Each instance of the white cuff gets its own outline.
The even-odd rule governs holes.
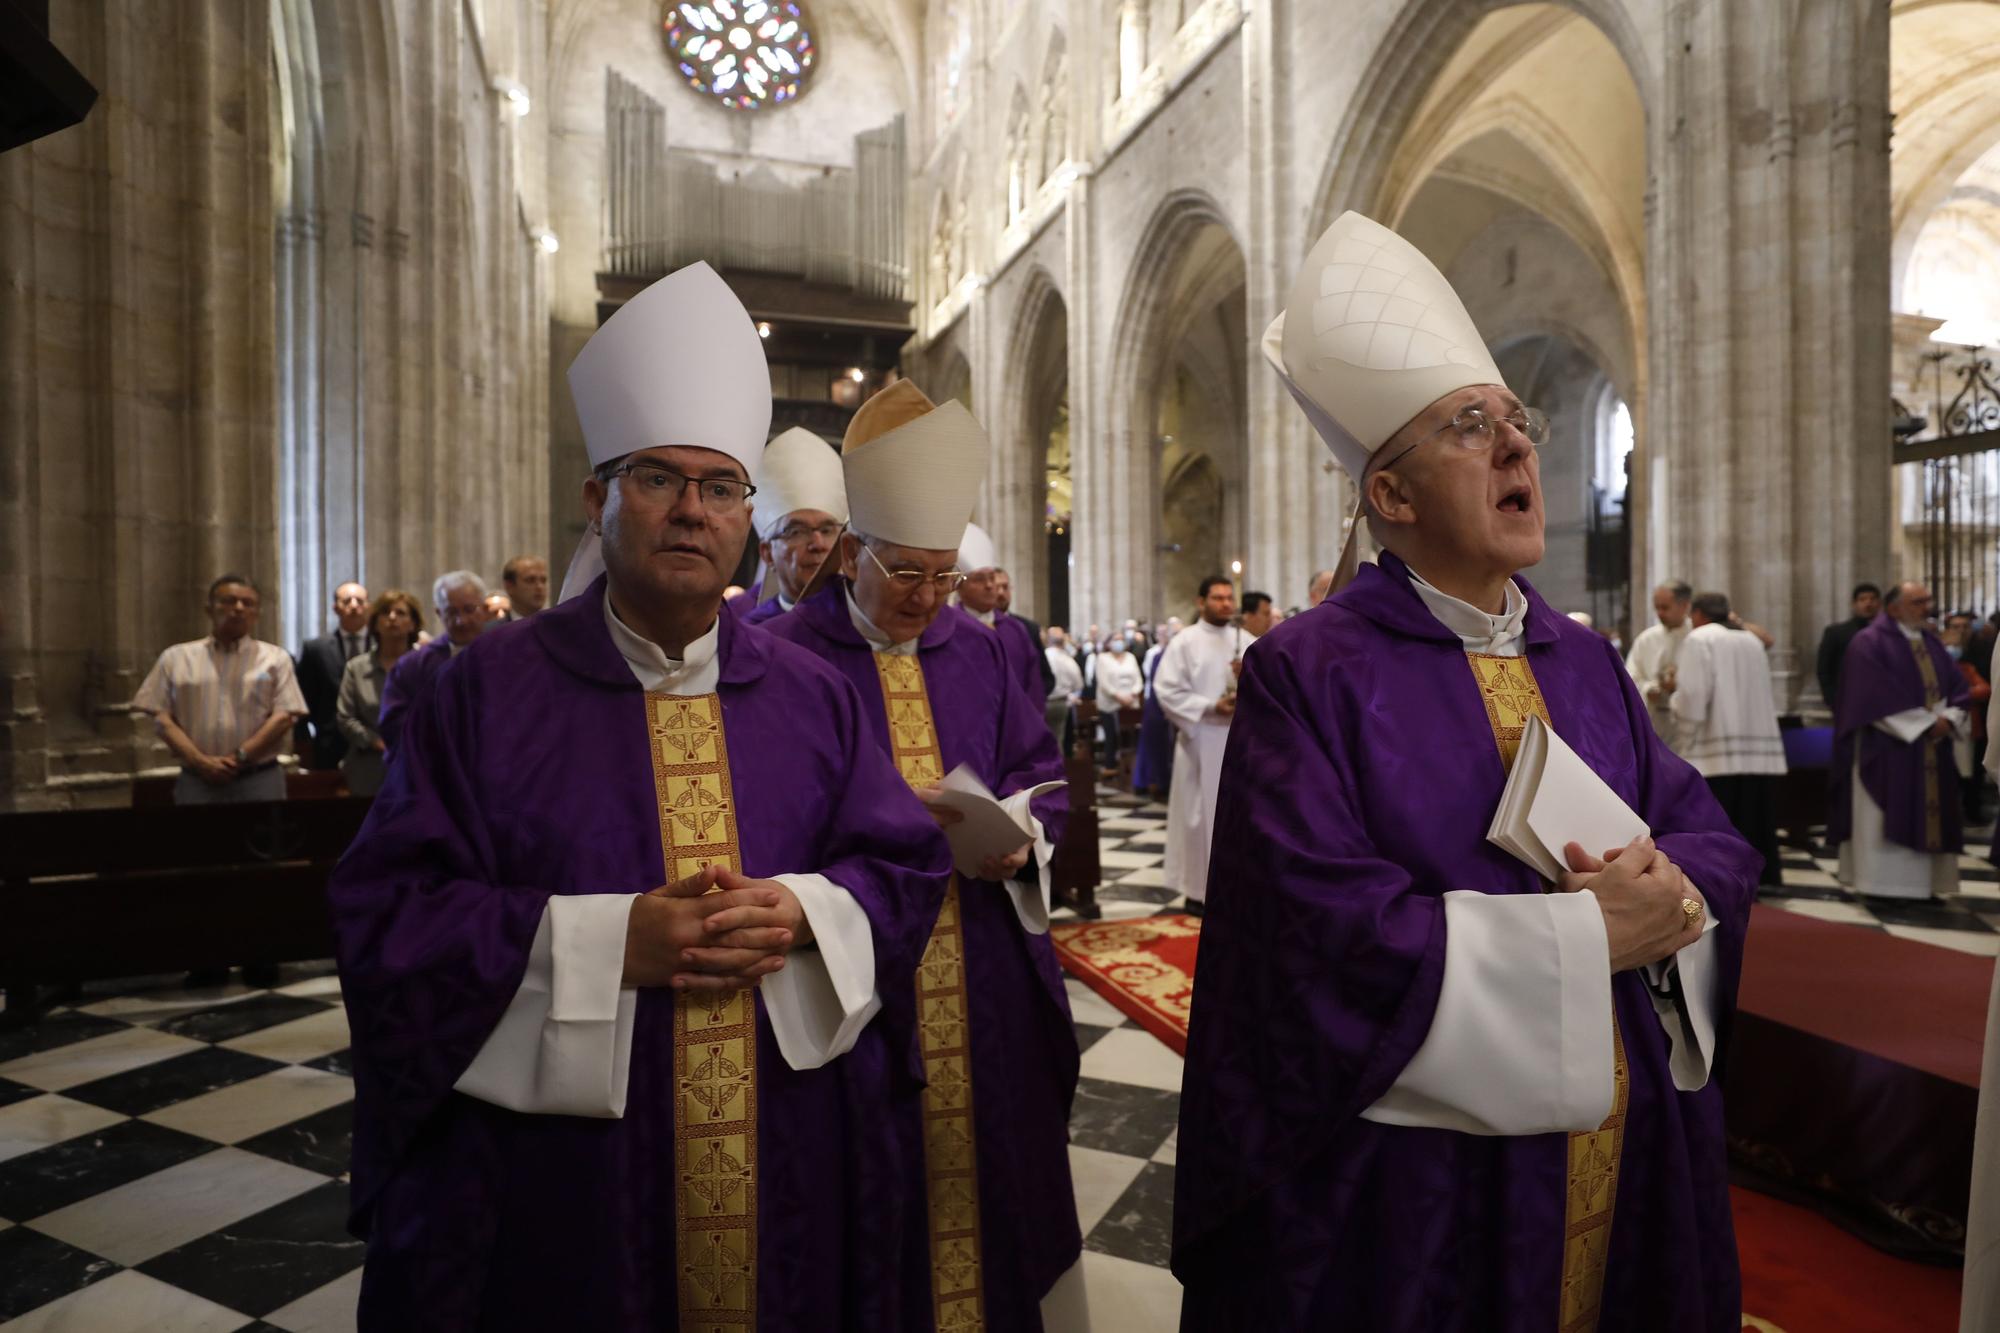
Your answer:
[[[1685,1092],[1699,1091],[1709,1081],[1714,1051],[1714,999],[1715,987],[1713,934],[1719,922],[1709,913],[1700,938],[1668,960],[1645,966],[1654,1009],[1670,1041],[1670,1068],[1676,1089]],[[1677,971],[1680,983],[1678,995],[1664,994]]]
[[[772,878],[790,888],[799,900],[812,931],[817,949],[796,949],[788,955],[783,969],[760,982],[767,1013],[781,1054],[793,1070],[816,1069],[852,1048],[864,1027],[882,1007],[876,988],[872,929],[866,911],[847,890],[821,874],[783,874]]]
[[[620,986],[633,894],[551,896],[537,929],[525,975],[497,1025],[455,1087],[467,1094],[519,1112],[620,1118],[625,1108],[637,991]]]
[[[1014,822],[1027,828],[1033,837],[1032,851],[1038,870],[1038,884],[1031,885],[1016,879],[1007,880],[1003,885],[1010,893],[1017,916],[1024,931],[1032,935],[1046,934],[1049,928],[1052,897],[1052,846],[1039,819],[1032,814],[1030,807],[1032,799],[1027,788],[1000,801],[1004,811]]]
[[[1515,1135],[1596,1129],[1611,1112],[1614,1094],[1611,979],[1607,938],[1600,906],[1589,889],[1573,893],[1502,895],[1460,890],[1443,894],[1446,936],[1444,974],[1429,1035],[1387,1094],[1361,1113],[1367,1120],[1405,1126],[1444,1128],[1482,1135]]]

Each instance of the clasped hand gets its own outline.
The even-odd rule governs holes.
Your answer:
[[[1690,924],[1682,905],[1685,899],[1703,900],[1670,858],[1643,835],[1624,847],[1606,851],[1601,859],[1590,856],[1574,841],[1564,847],[1569,870],[1556,885],[1562,893],[1591,889],[1603,915],[1613,973],[1660,962],[1699,940],[1704,922],[1700,918]]]
[[[627,987],[668,986],[678,991],[719,992],[745,990],[783,968],[790,951],[812,940],[811,928],[797,896],[782,882],[749,878],[713,865],[676,884],[659,887],[634,899],[628,924],[623,981]]]

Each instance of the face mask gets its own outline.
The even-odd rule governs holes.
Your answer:
[[[1109,646],[1110,651],[1115,654],[1121,654],[1125,652],[1127,646],[1124,640],[1120,639],[1116,639],[1111,642]]]
[[[1961,645],[1946,645],[1946,650],[1952,659],[1958,660],[1962,657],[1963,649]]]

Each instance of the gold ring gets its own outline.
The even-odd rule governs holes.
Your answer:
[[[1693,927],[1700,924],[1703,914],[1702,904],[1696,899],[1684,898],[1681,905],[1688,926]]]

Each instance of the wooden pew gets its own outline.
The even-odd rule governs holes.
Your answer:
[[[1069,813],[1064,834],[1053,850],[1051,886],[1056,905],[1069,906],[1085,919],[1096,919],[1101,913],[1095,902],[1095,889],[1101,878],[1099,823],[1095,795],[1098,770],[1096,752],[1096,705],[1088,699],[1076,703],[1073,746],[1066,761]]]
[[[334,948],[324,889],[331,869],[359,829],[370,804],[366,798],[344,798],[187,807],[162,806],[0,815],[0,986],[7,990],[6,1027],[34,1020],[36,987],[104,978],[330,957]]]

